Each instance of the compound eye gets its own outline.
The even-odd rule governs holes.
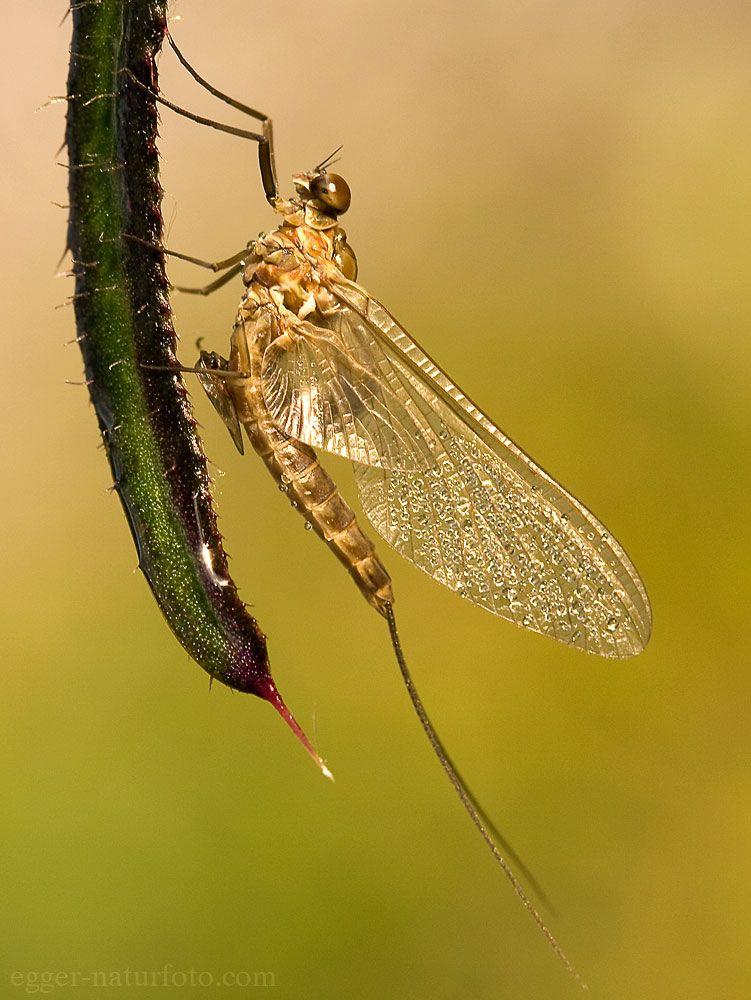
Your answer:
[[[351,194],[349,186],[342,176],[333,173],[323,172],[314,177],[310,183],[310,192],[313,198],[336,215],[342,214],[347,211],[351,200]]]

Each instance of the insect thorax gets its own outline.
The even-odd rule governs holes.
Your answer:
[[[285,225],[253,242],[253,255],[242,275],[247,288],[243,302],[244,312],[254,311],[259,307],[275,308],[293,320],[304,320],[316,312],[324,316],[338,309],[338,301],[331,291],[329,286],[345,283],[356,276],[357,267],[355,255],[346,240],[346,234],[341,227],[333,226],[325,230],[314,229],[305,225]]]

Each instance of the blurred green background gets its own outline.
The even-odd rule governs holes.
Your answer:
[[[345,223],[365,283],[509,434],[594,510],[625,544],[646,581],[654,606],[654,637],[643,657],[620,663],[593,659],[511,626],[465,603],[380,547],[394,578],[404,647],[429,712],[473,788],[562,911],[550,925],[595,995],[610,998],[746,998],[751,980],[749,673],[747,614],[751,137],[750,8],[739,2],[432,3],[185,3],[174,31],[188,57],[215,85],[275,117],[280,178],[319,161],[338,145],[355,200]],[[384,629],[337,563],[288,507],[255,457],[238,457],[224,429],[194,387],[235,577],[267,634],[279,689],[337,776],[326,783],[268,705],[214,686],[173,640],[140,573],[84,388],[64,384],[82,377],[71,308],[56,309],[73,287],[53,274],[65,241],[66,171],[55,165],[65,106],[33,109],[64,89],[70,26],[62,4],[7,9],[2,84],[5,317],[3,650],[0,993],[13,997],[12,972],[160,970],[273,974],[279,997],[550,998],[579,995],[470,826],[413,717]],[[163,113],[164,207],[169,247],[211,259],[226,256],[273,222],[258,181],[254,148]],[[196,336],[226,352],[240,283],[207,300],[174,300],[184,362],[192,364]],[[161,62],[164,93],[197,111],[233,121],[165,55]],[[351,499],[354,485],[346,463],[327,462]],[[186,264],[171,271],[178,283],[203,282]],[[123,995],[123,990],[79,989],[75,995]],[[177,992],[224,996],[219,986]]]

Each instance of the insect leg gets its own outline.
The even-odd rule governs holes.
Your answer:
[[[172,285],[173,289],[182,293],[206,296],[210,294],[225,284],[232,279],[238,274],[242,272],[243,265],[241,261],[226,272],[226,273],[207,285],[200,287],[191,287]]]
[[[148,241],[129,233],[123,233],[121,238],[139,243],[144,246],[161,252],[169,256],[184,260],[215,272],[230,269],[229,273],[222,276],[218,281],[222,284],[242,271],[243,263],[252,252],[247,245],[237,252],[226,259],[216,262],[209,262],[202,259],[167,249],[159,244]],[[214,282],[214,287],[220,287],[220,283]],[[213,290],[211,284],[208,289]]]
[[[178,59],[191,76],[205,89],[215,97],[237,110],[261,122],[263,141],[259,141],[259,162],[264,190],[268,201],[274,208],[279,198],[275,166],[273,140],[273,127],[271,118],[267,115],[242,103],[220,91],[199,75],[182,53],[169,32],[167,30],[167,38]]]
[[[251,117],[264,123],[271,123],[270,117],[264,113],[252,108],[221,92],[202,77],[197,72],[180,50],[169,31],[166,32],[168,41],[180,62],[194,79],[211,94],[234,108]]]
[[[187,373],[200,375],[205,377],[225,380],[248,380],[251,376],[246,372],[221,370],[205,366],[201,367],[200,363],[195,366],[186,366],[179,363],[168,365],[154,365],[142,362],[139,367],[152,371],[160,371],[172,373]],[[68,380],[68,384],[85,385],[90,383],[73,383]],[[201,354],[210,353],[205,351]]]
[[[280,199],[274,159],[272,121],[267,115],[239,102],[213,87],[195,71],[180,51],[168,31],[168,39],[179,60],[194,79],[214,96],[238,110],[261,122],[262,126],[261,134],[241,129],[200,116],[186,110],[157,94],[151,94],[157,102],[186,118],[200,124],[258,143],[259,166],[265,194],[270,205],[275,209]],[[149,90],[130,70],[126,69],[126,73],[136,84],[144,89]]]

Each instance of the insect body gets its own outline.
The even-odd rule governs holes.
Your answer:
[[[650,637],[651,613],[645,589],[629,558],[602,523],[518,448],[455,386],[378,302],[356,283],[356,260],[337,218],[349,205],[349,189],[342,178],[321,168],[294,177],[298,197],[273,205],[285,220],[279,228],[251,243],[243,272],[246,290],[237,315],[228,367],[234,378],[202,378],[215,383],[212,394],[236,439],[235,420],[243,424],[252,443],[302,513],[346,565],[367,600],[381,612],[394,601],[387,573],[312,449],[319,447],[352,460],[363,508],[380,536],[417,566],[464,597],[513,622],[590,652],[618,658],[639,653]]]
[[[241,452],[242,429],[299,511],[347,567],[363,595],[388,621],[393,647],[411,699],[432,746],[467,811],[514,888],[561,960],[578,977],[511,870],[505,857],[518,858],[492,826],[454,766],[427,715],[407,669],[394,618],[391,581],[377,554],[313,450],[322,449],[351,459],[363,509],[378,534],[426,573],[467,599],[519,625],[589,652],[615,658],[637,655],[650,639],[651,611],[644,585],[624,550],[596,518],[497,428],[423,351],[383,306],[356,283],[357,260],[338,221],[351,202],[348,184],[324,165],[294,176],[295,198],[281,199],[276,179],[270,118],[216,90],[195,72],[170,39],[178,58],[195,79],[219,99],[263,123],[257,134],[198,117],[159,97],[160,102],[192,120],[257,142],[261,177],[268,203],[284,219],[277,229],[250,242],[246,249],[212,268],[227,273],[200,292],[207,293],[241,271],[246,286],[234,326],[229,360],[203,351],[195,371]]]
[[[307,442],[318,442],[321,430],[314,412],[317,402],[310,393],[298,396],[292,405],[285,398],[282,363],[290,359],[300,339],[319,330],[307,316],[318,318],[338,312],[338,303],[328,289],[321,271],[332,270],[342,275],[333,259],[341,254],[342,231],[335,227],[324,232],[304,226],[286,226],[255,245],[254,259],[243,273],[248,287],[240,306],[232,340],[229,371],[248,372],[251,378],[227,382],[239,418],[252,443],[273,475],[306,519],[347,567],[366,599],[381,612],[394,600],[389,576],[374,551],[373,543],[362,533],[353,514]],[[282,409],[288,414],[283,422]]]

